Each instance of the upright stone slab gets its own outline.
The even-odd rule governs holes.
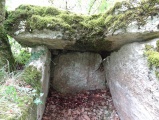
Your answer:
[[[30,65],[25,68],[26,69],[30,66],[34,66],[36,68],[40,71],[41,75],[42,76],[40,80],[41,84],[40,92],[42,93],[42,96],[40,96],[40,100],[42,101],[42,104],[40,104],[34,108],[31,109],[34,109],[34,113],[30,113],[35,117],[36,120],[41,120],[44,112],[45,108],[46,99],[48,94],[49,88],[50,72],[50,68],[51,54],[49,50],[48,51],[47,47],[39,46],[34,48],[32,50],[32,61],[28,64]]]
[[[156,39],[156,40],[148,42],[142,43],[134,43],[123,46],[120,50],[111,54],[110,57],[106,58],[105,62],[104,63],[106,78],[107,79],[111,94],[112,94],[113,101],[121,120],[158,120],[159,118],[159,106],[158,102],[159,100],[159,82],[157,77],[156,79],[155,71],[150,69],[147,62],[147,58],[144,56],[145,44],[153,43],[155,41],[159,39]]]
[[[73,93],[78,92],[84,90],[90,90],[101,89],[105,88],[105,79],[104,72],[102,68],[102,59],[100,55],[96,53],[91,53],[87,52],[83,53],[77,52],[71,52],[73,53],[68,53],[57,56],[53,61],[54,66],[53,67],[54,71],[53,69],[52,76],[53,76],[52,83],[53,87],[58,91],[65,94],[68,93]]]

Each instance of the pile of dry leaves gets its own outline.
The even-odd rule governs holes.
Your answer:
[[[75,95],[65,95],[65,96],[59,93],[54,90],[53,89],[50,93],[46,103],[46,108],[45,112],[43,116],[43,120],[119,120],[119,118],[114,107],[111,96],[109,90],[94,90],[84,91],[79,93]]]

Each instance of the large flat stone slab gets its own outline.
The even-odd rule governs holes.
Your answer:
[[[90,51],[94,51],[98,52],[105,51],[111,51],[119,49],[122,45],[136,41],[144,41],[159,37],[159,16],[158,12],[159,7],[158,6],[159,2],[156,0],[154,1],[148,0],[143,2],[137,6],[133,2],[129,2],[123,1],[122,3],[118,3],[110,10],[103,14],[89,16],[83,15],[78,15],[74,13],[63,11],[50,7],[43,7],[28,5],[23,5],[19,6],[16,10],[10,13],[5,23],[5,26],[8,31],[8,33],[12,36],[20,43],[27,46],[45,45],[51,49],[63,49],[67,50]]]

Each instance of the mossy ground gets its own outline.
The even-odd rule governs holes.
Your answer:
[[[4,85],[0,85],[0,119],[3,120],[26,120],[29,115],[29,110],[31,106],[32,108],[33,104],[33,98],[32,94],[29,94],[31,93],[25,91],[26,88],[25,87],[9,86]],[[12,90],[12,89],[9,88],[14,88],[15,92],[16,92],[16,96],[11,93],[14,91],[10,91],[10,93],[9,94],[9,89]],[[14,99],[15,96],[16,98]]]
[[[23,71],[19,72],[13,71],[15,72],[10,73],[6,71],[2,68],[0,70],[0,119],[3,120],[31,120],[28,118],[35,118],[36,120],[36,113],[32,113],[31,111],[37,112],[35,111],[34,110],[36,105],[34,104],[35,100],[39,98],[40,94],[41,84],[40,85],[41,74],[36,68],[32,66],[27,66]]]
[[[5,23],[5,26],[8,31],[13,31],[18,29],[18,24],[19,26],[20,21],[26,21],[26,31],[31,32],[35,29],[42,30],[42,29],[59,30],[63,33],[64,33],[63,39],[72,40],[77,40],[77,41],[76,45],[83,48],[87,47],[88,48],[98,49],[98,43],[97,39],[100,41],[107,41],[106,39],[107,35],[109,32],[113,34],[116,30],[121,29],[126,30],[127,26],[133,21],[137,21],[138,27],[139,28],[145,24],[147,19],[150,15],[153,19],[153,16],[158,15],[158,8],[154,6],[159,3],[159,1],[157,0],[148,0],[145,2],[141,2],[142,5],[138,7],[133,7],[133,4],[126,2],[118,3],[111,9],[105,13],[103,14],[94,15],[90,16],[83,15],[79,15],[66,11],[59,10],[51,7],[44,7],[29,5],[22,5],[18,7],[15,11],[9,12],[9,15]],[[128,8],[128,10],[124,11],[117,10],[122,7],[123,6],[124,6]],[[108,47],[110,46],[104,45],[104,46]]]

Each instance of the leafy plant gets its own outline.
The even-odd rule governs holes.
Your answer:
[[[4,94],[5,97],[10,100],[15,102],[19,102],[16,100],[18,100],[17,96],[17,92],[15,87],[13,86],[6,86]]]
[[[24,65],[28,63],[31,55],[30,50],[31,49],[27,47],[23,47],[16,41],[15,40],[15,39],[8,35],[9,43],[10,43],[12,52],[15,59],[16,64]]]
[[[40,96],[35,99],[34,102],[36,105],[43,104],[43,103],[39,97],[41,97],[45,94],[44,93],[40,93]]]
[[[16,64],[17,63],[24,65],[28,63],[30,58],[31,54],[28,50],[23,49],[21,50],[20,50],[19,54],[17,54],[13,57],[15,57]]]

